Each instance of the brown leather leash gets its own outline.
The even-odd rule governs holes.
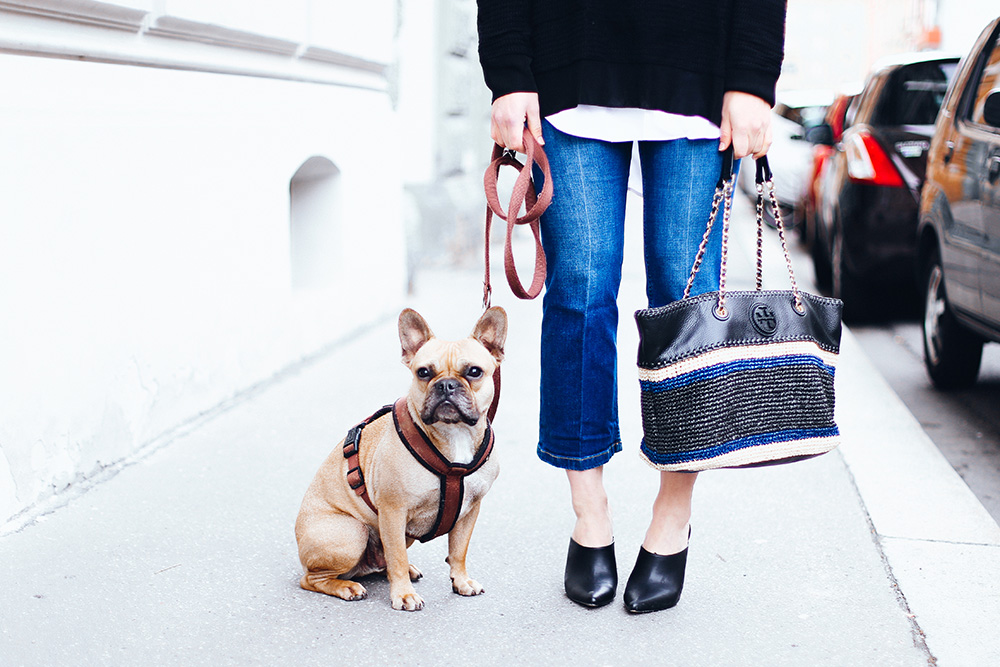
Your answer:
[[[540,237],[539,218],[552,201],[553,185],[548,160],[543,150],[535,138],[526,128],[522,136],[526,157],[525,164],[518,161],[514,153],[495,143],[490,164],[485,172],[484,185],[487,202],[485,225],[484,287],[483,304],[484,310],[490,308],[492,291],[490,275],[490,240],[493,214],[507,222],[504,255],[504,264],[507,280],[515,296],[522,299],[535,299],[540,293],[546,279],[546,260]],[[515,225],[528,224],[535,238],[535,265],[531,284],[526,290],[518,276],[512,249],[512,236]],[[508,209],[504,211],[500,201],[497,184],[500,170],[504,166],[511,166],[519,172],[513,186]],[[492,423],[498,407],[501,384],[499,366],[494,373],[494,398],[488,412],[488,418]],[[531,165],[537,165],[543,174],[544,180],[541,194],[536,192],[531,176]],[[517,216],[523,205],[526,214]]]
[[[490,165],[485,172],[484,183],[487,204],[485,230],[485,248],[484,309],[490,306],[492,288],[490,282],[490,238],[493,214],[507,222],[504,258],[505,273],[509,284],[515,296],[522,299],[533,299],[540,294],[546,275],[546,260],[540,237],[539,218],[551,202],[553,187],[548,161],[543,150],[531,133],[525,128],[523,139],[526,155],[525,164],[518,161],[514,153],[495,144]],[[535,239],[535,264],[532,282],[528,288],[524,287],[517,273],[512,250],[512,235],[515,225],[528,224]],[[498,196],[497,183],[501,166],[512,166],[519,172],[513,187],[508,208],[504,211]],[[545,177],[541,193],[536,193],[531,174],[533,164],[538,166]],[[517,216],[523,206],[527,209],[523,216]]]
[[[546,275],[546,262],[540,236],[539,218],[551,202],[553,185],[547,157],[533,135],[525,128],[523,138],[526,154],[525,164],[518,161],[514,153],[496,145],[484,177],[484,185],[487,202],[485,229],[485,245],[484,310],[490,307],[492,289],[490,281],[490,239],[493,214],[507,222],[504,259],[506,277],[514,295],[522,299],[534,299],[540,294]],[[392,405],[385,406],[350,430],[344,440],[343,455],[348,461],[347,480],[351,489],[377,514],[378,510],[368,493],[360,463],[359,451],[362,431],[367,425],[391,412],[397,433],[411,454],[427,469],[439,477],[441,491],[438,514],[433,528],[424,536],[410,536],[424,542],[449,532],[459,517],[464,494],[463,478],[479,469],[492,453],[494,438],[491,424],[496,414],[500,393],[500,367],[494,373],[494,398],[489,408],[486,435],[470,464],[456,464],[444,458],[410,416],[406,399],[402,398]],[[512,237],[514,226],[527,223],[532,231],[536,245],[534,273],[531,285],[525,289],[518,276],[513,256]],[[504,211],[499,199],[497,185],[500,169],[504,166],[512,166],[519,172],[513,187],[508,210]],[[544,176],[542,192],[537,194],[531,178],[531,165],[537,165]],[[527,210],[523,216],[517,216],[523,206]]]

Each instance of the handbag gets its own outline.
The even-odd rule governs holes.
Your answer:
[[[642,457],[659,470],[693,472],[718,468],[737,468],[785,463],[809,458],[831,451],[839,442],[839,431],[834,419],[834,377],[842,329],[842,301],[802,292],[796,284],[767,157],[756,160],[757,228],[756,290],[732,291],[725,289],[730,217],[734,187],[732,148],[725,155],[707,226],[681,301],[635,312],[640,338],[638,356],[643,432]],[[767,190],[788,271],[792,290],[763,290],[763,209]],[[722,256],[719,290],[691,297],[690,290],[701,263],[720,207],[722,211]]]

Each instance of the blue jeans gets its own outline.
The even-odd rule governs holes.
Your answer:
[[[632,144],[607,142],[566,135],[544,120],[545,151],[550,164],[554,188],[553,201],[541,220],[541,233],[547,261],[541,340],[541,381],[538,455],[543,461],[564,469],[584,470],[603,465],[621,448],[617,396],[617,299],[622,273],[625,209]],[[681,140],[639,143],[643,189],[643,223],[647,297],[650,307],[661,306],[681,298],[710,213],[712,197],[722,164],[716,140]],[[718,289],[721,237],[721,213],[691,294],[697,294]]]

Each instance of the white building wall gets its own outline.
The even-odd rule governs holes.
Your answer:
[[[941,29],[942,49],[964,54],[970,50],[975,41],[987,24],[1000,15],[1000,4],[993,0],[939,0],[938,14]]]
[[[940,34],[939,50],[961,55],[967,52],[984,27],[1000,14],[1000,5],[994,0],[797,0],[788,3],[786,31],[786,55],[779,90],[821,89],[830,91],[859,90],[872,65],[882,57],[927,48],[931,28],[938,26]]]
[[[364,325],[397,312],[404,294],[406,272],[401,217],[401,146],[385,69],[394,60],[395,0],[367,0],[364,4],[313,0],[258,4],[226,0],[119,0],[115,4],[72,0],[0,2],[0,343],[0,533],[6,519],[168,437],[173,430]],[[294,286],[290,189],[292,177],[311,159],[330,186],[299,184],[314,195],[299,208],[318,225],[329,251],[302,261],[327,262],[308,286]]]
[[[786,52],[782,75],[778,85],[779,90],[825,90],[837,92],[853,88],[859,89],[873,63],[881,57],[913,49],[908,37],[910,28],[912,0],[796,0],[788,3],[786,30]]]

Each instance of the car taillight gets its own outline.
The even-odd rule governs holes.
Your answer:
[[[904,183],[900,174],[885,151],[873,136],[866,132],[860,131],[845,138],[845,153],[847,160],[848,174],[852,181],[888,187],[903,187]]]

